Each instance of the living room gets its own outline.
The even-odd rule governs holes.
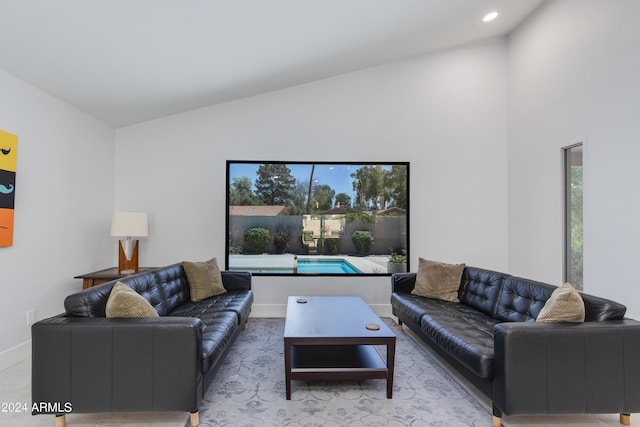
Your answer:
[[[37,321],[61,313],[64,297],[81,289],[76,275],[116,265],[116,241],[108,233],[113,210],[143,211],[149,213],[149,236],[141,240],[140,265],[161,266],[185,260],[202,261],[214,257],[225,258],[225,160],[348,161],[411,161],[411,267],[414,271],[419,257],[488,268],[559,285],[563,280],[563,226],[562,147],[584,143],[585,163],[584,246],[585,292],[627,304],[627,316],[640,319],[639,291],[621,273],[640,256],[636,241],[639,233],[634,214],[640,203],[635,188],[640,173],[634,164],[640,149],[635,140],[640,130],[637,117],[640,88],[637,84],[640,31],[634,23],[640,7],[636,1],[563,0],[543,2],[510,33],[394,60],[308,82],[294,81],[288,87],[163,117],[120,125],[100,120],[28,83],[29,75],[15,77],[0,61],[0,129],[18,135],[18,154],[14,238],[13,246],[1,248],[3,285],[0,291],[4,304],[0,342],[0,370],[30,357],[30,330],[24,314],[34,309]],[[252,280],[255,299],[253,317],[284,317],[287,295],[308,294],[360,295],[380,316],[390,316],[389,277],[328,278],[256,277]],[[69,73],[69,84],[91,77]]]

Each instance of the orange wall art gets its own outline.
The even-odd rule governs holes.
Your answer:
[[[15,189],[17,142],[17,136],[0,130],[0,246],[13,246],[14,215]]]

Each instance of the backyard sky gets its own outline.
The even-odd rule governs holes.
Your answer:
[[[351,174],[356,170],[363,165],[355,164],[316,164],[314,172],[314,185],[329,185],[337,194],[341,193],[345,193],[353,199],[354,197]],[[262,163],[229,163],[229,172],[230,182],[232,183],[234,178],[247,177],[254,183],[257,176],[257,170]],[[287,167],[291,170],[291,175],[295,177],[297,182],[308,182],[311,171],[311,163],[297,164],[286,163]]]

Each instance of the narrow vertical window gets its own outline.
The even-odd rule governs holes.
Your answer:
[[[583,148],[582,143],[564,148],[565,172],[564,170],[565,180],[565,280],[571,283],[576,289],[583,290]]]

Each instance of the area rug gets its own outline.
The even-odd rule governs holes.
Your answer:
[[[285,400],[283,341],[284,319],[252,319],[248,330],[241,332],[218,372],[202,403],[200,413],[201,427],[224,426],[248,427],[259,426],[295,427],[302,426],[317,427],[351,426],[436,426],[487,426],[491,421],[491,415],[405,332],[398,332],[391,319],[383,319],[396,332],[397,338],[393,398],[386,399],[386,380],[305,382],[293,380],[291,400]]]

